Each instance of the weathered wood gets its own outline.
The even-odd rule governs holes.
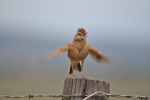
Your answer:
[[[95,92],[100,91],[104,92],[109,93],[109,88],[110,84],[109,82],[97,80],[84,78],[66,78],[64,82],[63,95],[89,95]],[[81,100],[85,97],[78,96],[80,97],[63,97],[62,100]],[[106,97],[95,96],[88,99],[89,100],[106,100],[106,98]],[[107,99],[108,100],[108,97]]]

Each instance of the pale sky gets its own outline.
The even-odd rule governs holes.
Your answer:
[[[58,31],[58,34],[62,34],[62,36],[69,36],[67,37],[73,36],[77,28],[83,27],[91,34],[88,36],[96,37],[100,37],[117,39],[124,40],[128,39],[131,43],[133,39],[138,43],[142,43],[144,44],[148,42],[150,43],[149,35],[150,30],[149,25],[150,27],[150,11],[149,13],[150,7],[150,0],[108,0],[110,1],[102,0],[43,0],[5,0],[0,0],[0,22],[1,20],[0,26],[1,26],[0,30],[6,32],[10,35],[10,31],[14,35],[18,37],[29,38],[35,38],[35,36],[44,38],[53,36],[55,39],[57,34],[53,33]],[[139,39],[142,40],[143,41],[139,41]]]

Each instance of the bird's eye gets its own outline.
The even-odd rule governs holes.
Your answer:
[[[80,35],[81,35],[81,33],[77,34]]]

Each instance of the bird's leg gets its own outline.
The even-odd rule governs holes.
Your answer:
[[[82,66],[82,78],[85,78],[83,69],[84,61],[83,59],[81,62],[82,63],[81,68]]]

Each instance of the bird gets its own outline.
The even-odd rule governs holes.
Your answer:
[[[87,43],[86,38],[87,40],[87,33],[85,29],[83,28],[78,28],[75,35],[73,40],[72,42],[62,46],[56,50],[52,52],[47,53],[46,57],[47,57],[48,61],[49,60],[67,51],[69,53],[67,54],[69,59],[70,59],[71,64],[70,65],[69,71],[68,74],[73,76],[71,77],[78,77],[73,73],[76,72],[82,72],[82,77],[85,78],[83,69],[84,65],[84,62],[87,56],[90,55],[92,55],[90,56],[100,62],[102,62],[109,63],[110,61],[108,57],[103,55],[103,54],[94,47]]]

